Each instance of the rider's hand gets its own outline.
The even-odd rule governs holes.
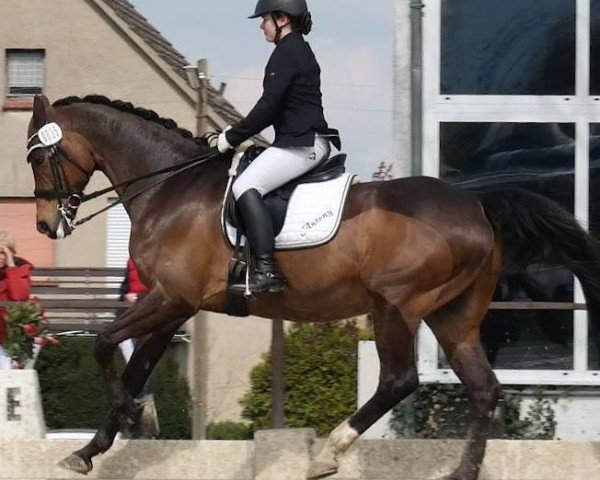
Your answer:
[[[137,301],[138,295],[139,294],[131,292],[126,294],[125,293],[125,297],[126,301],[133,303]]]
[[[15,265],[14,256],[12,252],[8,246],[1,244],[0,245],[0,252],[4,253],[5,259],[5,263],[7,267],[14,267]]]
[[[225,132],[231,128],[231,126],[229,126],[225,128],[223,132],[219,134],[217,141],[217,148],[220,153],[224,153],[233,148],[226,138]]]

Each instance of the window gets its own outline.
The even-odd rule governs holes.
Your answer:
[[[13,99],[26,98],[43,92],[45,77],[45,71],[44,64],[45,52],[42,50],[30,50],[12,49],[7,51],[7,86],[8,84],[7,95],[8,99]]]
[[[440,178],[468,189],[480,191],[492,190],[497,187],[520,188],[539,193],[558,202],[569,211],[574,210],[575,126],[571,123],[464,122],[440,122]],[[482,338],[489,360],[494,368],[515,369],[573,369],[573,316],[571,311],[541,310],[490,310],[483,323]],[[502,276],[496,292],[495,301],[573,302],[573,279],[571,273],[557,265],[531,266],[526,272]],[[438,368],[449,368],[442,360]]]
[[[546,0],[542,2],[524,2],[520,0],[463,0],[459,2],[451,0],[441,0],[441,83],[440,90],[442,94],[466,95],[470,94],[507,95],[573,95],[575,91],[575,46],[576,0]]]
[[[600,0],[591,0],[590,7],[590,28],[589,32],[590,38],[590,94],[595,96],[600,95],[600,62],[599,58],[600,52]]]
[[[110,267],[125,268],[129,256],[130,220],[125,209],[121,203],[107,211],[106,251],[106,261],[105,266]],[[117,198],[109,198],[106,205],[111,205]]]
[[[597,164],[600,157],[600,61],[600,0],[546,0],[539,2],[476,0],[431,0],[423,21],[423,121],[422,168],[420,173],[438,177],[467,189],[522,188],[545,195],[561,204],[597,235],[600,230],[600,171]],[[600,385],[600,353],[588,329],[588,311],[559,308],[553,309],[533,308],[515,304],[515,309],[491,309],[483,322],[482,334],[485,350],[501,382],[507,384]],[[581,287],[569,272],[554,265],[534,265],[520,275],[502,278],[494,299],[501,302],[584,303]],[[419,334],[419,373],[423,382],[457,382],[429,329],[424,325]]]

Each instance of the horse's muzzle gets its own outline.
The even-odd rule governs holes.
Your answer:
[[[38,232],[49,237],[51,239],[61,239],[66,237],[72,232],[72,228],[65,224],[64,219],[60,219],[57,223],[57,225],[53,228],[49,225],[47,221],[37,221],[36,226]]]
[[[36,225],[38,232],[42,234],[47,236],[52,239],[56,239],[57,237],[57,233],[51,229],[46,221],[38,221]]]

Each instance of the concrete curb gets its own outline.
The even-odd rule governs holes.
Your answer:
[[[309,463],[324,441],[316,438],[312,429],[288,429],[256,432],[255,441],[117,441],[108,453],[97,458],[89,478],[154,480],[158,479],[239,480],[303,480]],[[340,459],[340,471],[329,479],[336,480],[433,480],[451,472],[458,463],[464,442],[456,440],[360,440]],[[600,477],[600,442],[532,441],[491,440],[489,444],[479,480],[591,480]],[[84,441],[66,440],[47,440],[17,441],[0,441],[0,479],[60,479],[83,478],[79,475],[56,467],[59,460],[83,446]]]

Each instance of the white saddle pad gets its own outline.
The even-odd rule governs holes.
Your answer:
[[[351,185],[360,181],[356,175],[346,173],[335,179],[324,182],[301,184],[297,187],[290,198],[282,230],[275,240],[276,250],[287,250],[318,246],[328,242],[335,236],[340,226],[343,208],[348,191]],[[231,245],[235,246],[236,230],[229,222],[224,222],[223,213],[220,220],[225,224],[224,230]],[[242,236],[241,243],[245,243],[245,237]]]

